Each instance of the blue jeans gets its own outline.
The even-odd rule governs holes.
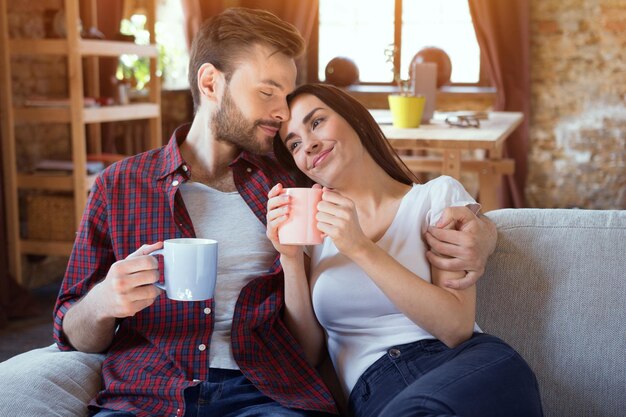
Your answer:
[[[185,391],[185,400],[186,408],[185,417],[265,417],[318,417],[333,416],[324,413],[287,408],[261,393],[241,372],[230,370],[218,370],[212,368],[209,372],[209,381],[200,384]]]
[[[522,357],[503,341],[491,335],[475,333],[472,338],[451,350],[438,340],[425,340],[389,348],[387,353],[367,369],[357,382],[350,395],[349,408],[351,415],[358,417],[443,416],[483,417],[498,416],[517,417],[530,417],[543,415],[537,382],[534,374]]]
[[[195,386],[185,390],[185,417],[319,417],[336,416],[324,413],[286,408],[260,392],[240,371],[211,368],[209,372],[209,381],[204,381]],[[102,409],[95,417],[134,417],[131,413]]]

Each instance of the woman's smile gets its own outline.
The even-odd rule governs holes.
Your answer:
[[[315,157],[313,158],[312,163],[309,169],[314,169],[316,168],[325,161],[331,152],[333,151],[334,147],[331,148],[321,152]]]

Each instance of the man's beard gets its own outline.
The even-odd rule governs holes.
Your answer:
[[[212,124],[216,140],[230,143],[246,151],[256,154],[263,154],[272,151],[272,142],[271,138],[267,140],[257,140],[255,134],[258,125],[262,123],[268,125],[279,127],[280,123],[273,121],[269,121],[257,120],[253,122],[248,121],[234,102],[228,88],[227,88],[224,94],[221,106],[213,117]]]

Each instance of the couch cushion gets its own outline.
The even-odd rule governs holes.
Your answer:
[[[87,413],[87,404],[101,388],[101,367],[104,356],[77,352],[60,352],[55,344],[45,348],[37,349],[18,355],[0,364],[0,380],[2,384],[0,391],[0,416],[30,417],[34,416],[85,417]]]
[[[486,213],[498,226],[498,243],[496,251],[489,261],[485,275],[478,283],[477,323],[486,331],[502,338],[516,348],[529,363],[538,376],[546,416],[622,416],[626,407],[625,392],[626,383],[626,211],[608,211],[545,209],[505,209]]]

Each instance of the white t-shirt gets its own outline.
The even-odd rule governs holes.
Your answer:
[[[306,248],[311,257],[311,278],[316,280],[312,294],[313,307],[318,320],[325,330],[330,355],[345,393],[348,395],[363,372],[385,353],[389,347],[435,337],[417,325],[398,310],[362,269],[338,251],[331,239],[327,237],[322,244]],[[427,248],[422,237],[428,226],[436,223],[445,208],[453,206],[468,206],[476,213],[480,207],[458,181],[450,177],[441,176],[425,184],[414,184],[412,188],[403,198],[393,221],[377,245],[418,276],[429,283],[431,279],[430,266],[425,255]],[[475,325],[476,332],[481,330]]]
[[[272,265],[276,255],[275,249],[266,235],[266,229],[249,207],[238,192],[222,192],[196,182],[187,182],[182,184],[180,190],[195,231],[196,237],[218,240],[218,265],[216,286],[214,296],[214,327],[210,345],[209,359],[210,367],[226,369],[239,369],[233,357],[231,343],[231,326],[236,302],[243,287],[253,279],[268,272]]]

